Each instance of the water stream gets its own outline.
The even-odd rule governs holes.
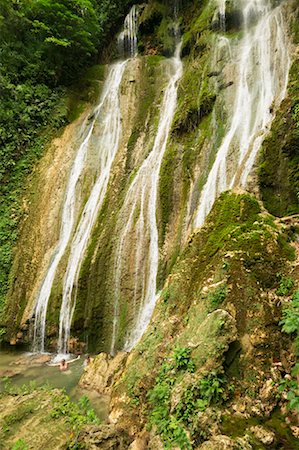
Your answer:
[[[116,254],[114,275],[115,283],[114,314],[111,344],[111,353],[115,353],[117,336],[119,329],[120,307],[122,292],[122,278],[127,276],[129,266],[127,258],[134,261],[133,285],[131,289],[131,295],[128,301],[133,314],[133,322],[126,337],[125,349],[130,350],[142,336],[150,320],[156,301],[156,281],[158,269],[159,257],[157,222],[156,217],[159,176],[163,156],[165,152],[171,126],[176,107],[178,82],[182,76],[183,68],[180,57],[181,43],[176,46],[175,55],[167,63],[169,80],[165,91],[161,107],[158,129],[152,150],[139,169],[126,195],[118,221],[120,230]]]
[[[132,58],[137,56],[138,52],[138,38],[137,40],[138,29],[139,9],[138,5],[133,5],[128,15],[126,16],[124,24],[124,30],[120,34],[118,38],[118,44],[120,56],[121,54],[124,59],[127,56]]]
[[[76,303],[76,292],[77,284],[81,267],[90,236],[106,193],[110,176],[112,165],[119,147],[122,130],[122,122],[120,104],[119,100],[121,83],[125,69],[129,59],[113,64],[106,82],[103,97],[99,107],[99,117],[101,128],[98,138],[97,147],[100,158],[99,159],[98,176],[92,189],[83,211],[81,218],[71,243],[71,249],[63,285],[63,295],[59,321],[58,353],[63,354],[67,353],[72,321]],[[129,58],[137,55],[137,38],[138,26],[137,22],[138,14],[137,7],[134,5],[125,20],[125,31],[120,35],[119,40],[124,41],[124,50],[127,51]]]
[[[91,123],[84,121],[82,125],[81,136],[82,142],[77,152],[71,171],[68,182],[62,214],[59,239],[53,254],[44,279],[40,288],[34,309],[35,320],[34,327],[34,335],[33,350],[36,352],[44,352],[45,348],[45,339],[46,317],[47,309],[52,287],[58,266],[65,251],[74,228],[76,212],[77,194],[77,186],[85,166],[85,161],[88,149],[88,145],[90,141],[95,123],[98,115],[97,110]]]
[[[121,83],[128,59],[111,65],[104,87],[102,96],[89,121],[85,120],[82,126],[82,141],[75,158],[71,171],[66,191],[62,214],[59,238],[37,298],[34,309],[35,322],[34,327],[34,336],[33,351],[38,352],[45,352],[46,317],[50,295],[58,266],[69,245],[70,245],[70,253],[63,283],[63,292],[59,323],[59,338],[58,349],[59,353],[66,353],[68,349],[68,343],[72,318],[75,306],[77,281],[82,262],[89,238],[107,189],[111,168],[118,149],[122,130],[119,96]],[[78,183],[81,178],[86,166],[86,157],[92,145],[95,145],[98,159],[97,175],[75,231],[78,190]],[[129,48],[129,56],[135,56],[137,49],[137,10],[134,6],[125,20],[125,30],[122,39],[124,43],[125,49]]]
[[[99,155],[98,175],[85,206],[75,233],[71,242],[71,248],[63,284],[63,292],[59,323],[59,336],[58,349],[59,353],[66,353],[68,349],[68,342],[70,335],[70,330],[75,304],[77,282],[81,266],[91,233],[106,193],[112,165],[118,149],[122,130],[120,105],[119,100],[119,90],[127,61],[116,63],[112,66],[105,84],[105,88],[102,100],[99,106],[99,119],[101,123],[101,130],[98,137],[97,147]]]
[[[219,21],[220,29],[223,31],[225,31],[226,27],[226,1],[228,0],[217,0],[218,6]]]
[[[195,228],[202,226],[218,195],[225,190],[237,186],[245,187],[248,176],[253,166],[258,151],[269,129],[274,116],[274,112],[285,96],[286,92],[290,62],[288,50],[288,44],[281,7],[272,8],[270,0],[241,0],[238,4],[243,16],[244,30],[243,36],[240,41],[231,40],[232,61],[235,61],[234,74],[234,104],[228,129],[218,150],[215,161],[202,191],[194,223]]]

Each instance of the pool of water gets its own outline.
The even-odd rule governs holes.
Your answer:
[[[0,350],[0,391],[3,391],[7,378],[12,385],[18,387],[34,382],[35,386],[49,385],[54,388],[64,389],[72,400],[78,400],[81,396],[86,395],[90,400],[91,405],[102,420],[106,420],[108,415],[108,398],[100,395],[94,391],[88,391],[79,387],[78,383],[84,369],[83,363],[85,358],[83,357],[69,364],[68,370],[61,372],[58,366],[50,365],[54,355],[34,355],[30,353],[23,352]]]

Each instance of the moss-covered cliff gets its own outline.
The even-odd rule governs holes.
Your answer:
[[[290,431],[285,431],[283,421],[276,413],[280,401],[277,389],[279,383],[285,373],[289,374],[295,361],[288,356],[292,351],[292,343],[287,337],[282,335],[280,326],[282,297],[278,295],[278,289],[285,275],[297,278],[297,272],[292,268],[295,252],[289,241],[287,230],[266,213],[262,213],[256,200],[246,194],[225,194],[219,199],[212,212],[205,227],[191,237],[184,251],[173,268],[159,299],[152,322],[143,338],[130,355],[122,375],[114,385],[111,417],[127,427],[135,434],[143,429],[151,429],[149,448],[200,448],[201,442],[218,439],[215,435],[225,435],[236,442],[247,442],[249,448],[264,448],[254,427],[265,427],[265,433],[273,433],[273,442],[277,445],[286,443],[288,449],[295,448],[295,438]],[[275,364],[282,360],[281,368]],[[219,448],[226,448],[219,443]]]
[[[238,48],[244,34],[240,5],[233,1],[226,1],[225,24],[219,12],[220,0],[176,1],[177,8],[169,1],[150,1],[140,4],[138,56],[128,63],[120,88],[120,105],[123,129],[119,149],[112,168],[106,196],[91,234],[76,286],[76,302],[71,331],[71,350],[87,349],[95,353],[102,352],[90,366],[81,383],[111,396],[109,429],[96,425],[77,434],[74,448],[102,448],[106,434],[116,448],[147,449],[296,449],[298,436],[297,348],[293,341],[298,332],[297,303],[299,275],[298,268],[298,178],[299,162],[298,5],[296,1],[272,2],[273,6],[282,8],[291,64],[286,98],[280,104],[274,99],[268,114],[275,116],[260,133],[265,138],[249,179],[248,191],[236,187],[220,195],[202,228],[194,230],[194,222],[203,188],[215,161],[217,152],[229,128],[236,97],[236,61],[231,60],[231,48]],[[2,320],[4,338],[12,343],[31,343],[34,303],[58,237],[67,180],[84,124],[93,119],[93,110],[107,76],[107,66],[101,65],[89,70],[79,87],[70,93],[69,125],[48,149],[24,184],[23,212],[6,301],[5,315]],[[132,280],[145,275],[134,270],[136,236],[132,238],[123,258],[128,268],[120,276],[118,308],[115,308],[115,269],[120,238],[128,211],[123,210],[124,201],[140,168],[152,150],[159,124],[161,107],[169,77],[169,60],[175,48],[177,33],[174,16],[179,24],[182,40],[181,54],[184,70],[178,85],[177,105],[159,175],[156,216],[159,246],[158,295],[154,314],[145,334],[131,352],[110,356],[112,334],[117,321],[115,349],[123,349],[128,332],[134,325],[134,315],[140,304],[141,295],[132,288]],[[63,281],[69,251],[69,246],[59,265],[51,293],[47,315],[47,346],[56,350]],[[80,181],[80,196],[76,213],[78,221],[96,174],[95,159],[91,157]],[[234,140],[227,164],[228,177],[235,169],[237,186],[243,167],[238,167]],[[103,55],[103,62],[116,53],[115,41]],[[61,445],[68,445],[67,431],[63,424]],[[286,325],[286,312],[289,307],[293,323]],[[32,397],[33,407],[43,392],[36,392]],[[136,225],[139,211],[137,206],[131,222]],[[3,399],[16,408],[12,399],[6,395]],[[25,408],[20,424],[31,412]],[[7,436],[9,446],[14,438]]]

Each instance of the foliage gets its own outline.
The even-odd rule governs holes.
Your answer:
[[[204,411],[210,404],[222,402],[228,398],[224,390],[226,379],[215,372],[211,372],[203,376],[195,383],[189,385],[184,391],[178,404],[172,412],[171,407],[171,395],[181,371],[194,372],[195,366],[190,357],[189,349],[181,348],[176,350],[171,361],[163,364],[161,370],[156,379],[156,383],[152,390],[149,391],[148,396],[149,403],[152,408],[150,416],[150,424],[156,426],[158,432],[162,437],[164,442],[165,448],[173,448],[174,445],[178,445],[182,449],[187,449],[192,448],[190,441],[196,434],[203,435],[203,431],[196,428],[195,419],[200,411]],[[190,371],[190,360],[192,363]],[[230,392],[231,388],[226,390]]]
[[[156,379],[156,383],[152,389],[148,392],[148,400],[151,407],[150,418],[150,424],[156,426],[158,432],[162,437],[164,442],[165,448],[172,448],[176,445],[183,449],[187,449],[192,448],[190,438],[192,439],[194,434],[202,434],[202,430],[198,430],[195,424],[197,415],[200,411],[204,411],[210,404],[220,402],[227,399],[224,388],[227,379],[213,371],[204,375],[195,383],[190,384],[183,392],[180,400],[173,411],[171,407],[171,400],[172,392],[179,380],[183,380],[186,372],[193,373],[195,370],[195,365],[191,357],[191,348],[177,348],[174,352],[173,357],[162,365],[161,369]]]
[[[26,175],[28,175],[56,130],[68,122],[67,90],[70,83],[74,83],[89,64],[94,63],[99,52],[105,45],[110,35],[115,33],[115,26],[132,1],[110,0],[0,0],[0,93],[1,97],[0,114],[0,299],[0,313],[3,308],[9,284],[9,277],[13,256],[13,248],[18,236],[18,226],[22,213],[20,205]]]
[[[284,332],[289,334],[294,333],[297,335],[295,341],[297,354],[299,355],[299,289],[294,294],[291,301],[283,310],[283,317],[280,323]]]
[[[189,348],[178,348],[174,351],[174,355],[173,355],[175,363],[175,368],[179,370],[185,370],[192,373],[195,369],[195,365],[193,360],[191,358],[191,349]]]
[[[294,285],[294,282],[292,278],[288,277],[282,277],[280,281],[279,287],[276,292],[276,294],[280,296],[284,296],[290,294],[291,291]]]
[[[216,309],[222,304],[225,299],[227,294],[227,290],[226,286],[220,286],[218,287],[208,295],[208,300],[209,308],[212,310]]]
[[[0,328],[0,344],[4,339],[4,337],[6,333],[6,330],[4,328]]]
[[[285,378],[281,381],[279,385],[278,390],[280,393],[286,392],[286,397],[288,401],[288,408],[295,410],[298,414],[299,412],[299,390],[298,381],[296,377],[299,373],[299,363],[297,363],[294,368],[292,372],[292,378]]]
[[[15,426],[19,424],[22,421],[27,419],[31,416],[34,411],[36,407],[35,403],[31,401],[27,401],[21,403],[17,409],[11,413],[5,415],[2,420],[0,430],[1,430],[0,441],[5,436],[11,432]],[[21,445],[20,448],[24,448]],[[20,447],[15,447],[18,448]]]
[[[181,425],[179,420],[174,416],[170,414],[170,401],[172,388],[176,381],[178,375],[185,372],[194,372],[195,368],[195,365],[191,358],[191,349],[187,348],[177,348],[174,352],[173,356],[170,361],[163,364],[157,377],[155,386],[149,391],[148,396],[149,404],[151,405],[150,424],[156,426],[159,433],[162,436],[166,449],[172,448],[174,444],[178,445],[181,449],[185,449],[187,450],[192,448],[185,429]]]
[[[190,386],[185,391],[180,402],[176,408],[176,414],[179,419],[184,421],[186,425],[191,421],[192,416],[196,416],[199,411],[204,411],[207,407],[213,403],[218,403],[227,399],[224,389],[224,385],[226,384],[226,378],[213,371],[200,378],[197,383]],[[233,386],[228,386],[227,390],[229,394],[233,390]]]
[[[28,448],[27,444],[25,443],[23,439],[18,439],[13,445],[11,450],[27,450]]]
[[[65,394],[55,398],[56,402],[56,406],[50,415],[54,418],[65,417],[71,426],[73,430],[78,431],[82,425],[87,424],[99,424],[100,422],[94,411],[90,406],[89,399],[85,396],[81,397],[77,403],[71,402],[69,397]]]
[[[294,294],[291,301],[283,310],[283,316],[280,325],[282,325],[282,329],[285,333],[289,334],[296,333],[295,341],[295,345],[297,356],[299,356],[299,289]],[[279,388],[279,392],[286,392],[287,399],[289,403],[288,404],[289,409],[295,409],[299,414],[299,388],[298,384],[299,366],[298,361],[292,371],[292,377],[288,377],[283,379],[280,384]]]

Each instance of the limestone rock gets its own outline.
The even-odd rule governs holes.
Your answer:
[[[212,437],[209,441],[205,442],[195,450],[240,450],[238,449],[246,450],[252,450],[252,447],[248,441],[247,436],[244,438],[238,438],[236,441],[224,435],[217,435]]]
[[[109,355],[105,353],[100,354],[86,367],[84,372],[80,380],[79,385],[84,388],[96,390],[98,393],[105,394],[110,394],[111,388],[114,381],[122,371],[126,362],[127,358],[127,352],[120,352],[113,358]]]
[[[51,356],[46,354],[31,354],[33,355],[29,355],[21,356],[20,358],[13,362],[13,365],[24,366],[37,366],[45,364],[51,360]]]
[[[264,444],[267,445],[273,444],[275,439],[275,435],[272,431],[268,430],[261,426],[254,426],[250,428],[250,430],[256,437],[256,438]]]
[[[129,448],[128,450],[147,450],[148,448],[149,434],[146,432],[141,432],[132,443]]]
[[[0,378],[5,378],[3,377],[12,378],[15,376],[19,375],[21,372],[21,370],[17,369],[13,370],[11,369],[8,369],[4,370],[0,370]]]
[[[164,446],[162,441],[160,437],[158,436],[154,436],[150,441],[148,447],[149,450],[164,450]]]
[[[202,364],[208,361],[212,355],[211,366],[215,368],[217,365],[217,359],[222,363],[223,354],[228,350],[229,344],[237,339],[236,321],[226,310],[218,309],[209,314],[206,318],[200,325],[198,328],[193,328],[191,335],[192,335],[192,339],[188,342],[188,346],[193,349],[192,356],[195,360],[200,362]]]
[[[127,450],[132,441],[132,440],[126,432],[125,430],[117,428],[112,425],[104,425],[100,427],[94,426],[88,427],[80,433],[78,440],[80,444],[91,450],[100,448],[102,450]]]
[[[267,332],[266,334],[264,330],[263,330],[256,328],[252,334],[250,336],[250,340],[253,347],[258,347],[263,345],[267,342],[268,338]]]

